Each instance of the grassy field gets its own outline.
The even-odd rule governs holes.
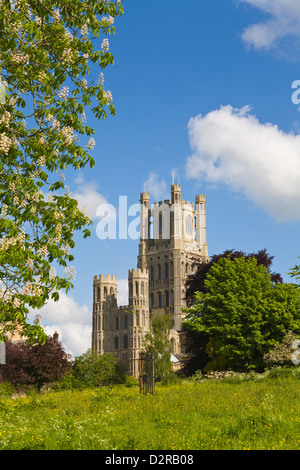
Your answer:
[[[181,381],[173,385],[166,386],[158,385],[154,395],[140,395],[138,387],[115,386],[77,391],[53,391],[43,395],[39,394],[16,398],[0,394],[0,449],[39,449],[56,450],[60,449],[147,450],[173,450],[256,449],[261,450],[300,449],[300,383],[299,375],[238,382],[208,380],[197,382]]]

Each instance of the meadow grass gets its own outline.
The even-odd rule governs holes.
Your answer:
[[[0,449],[59,450],[88,450],[92,449],[107,450],[200,450],[229,449],[240,450],[244,449],[257,450],[298,450],[300,433],[300,400],[299,377],[288,376],[252,381],[233,382],[222,380],[192,382],[183,380],[168,386],[157,385],[154,395],[141,395],[138,387],[113,386],[96,389],[51,391],[43,395],[35,394],[14,399],[6,395],[0,395]]]

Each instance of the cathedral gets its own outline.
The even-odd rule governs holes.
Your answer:
[[[143,348],[143,339],[149,328],[152,314],[163,312],[171,314],[172,326],[170,333],[170,349],[173,358],[177,358],[179,364],[184,351],[180,339],[180,333],[184,316],[182,309],[186,306],[185,299],[185,282],[188,275],[192,274],[194,261],[205,262],[209,260],[206,238],[206,208],[205,195],[196,195],[195,204],[181,199],[181,185],[173,183],[171,187],[171,199],[153,203],[150,207],[150,197],[148,192],[140,193],[140,238],[136,269],[130,269],[128,273],[128,306],[118,306],[117,299],[118,282],[116,276],[99,274],[93,277],[93,310],[92,349],[102,354],[108,352],[112,353],[125,363],[128,375],[139,376],[139,355]]]

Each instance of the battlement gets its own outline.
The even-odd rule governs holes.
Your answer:
[[[190,206],[188,207],[194,208],[194,203],[193,203],[189,201],[181,200],[181,205],[186,206]]]
[[[150,194],[147,192],[141,192],[140,195],[140,201],[145,200],[150,200]]]
[[[164,202],[162,201],[154,202],[153,204],[153,208],[156,208],[162,206],[169,206],[171,205],[170,200],[164,200]]]
[[[172,204],[170,200],[163,200],[165,201],[161,201],[155,202],[153,204],[153,209],[156,210],[160,207],[167,206],[169,206],[165,208],[168,208],[173,211],[174,203]],[[180,206],[187,206],[193,208],[194,208],[194,203],[192,202],[181,199],[178,203],[182,205]],[[205,197],[203,196],[204,197],[204,201],[205,201]]]
[[[129,279],[141,277],[149,279],[148,278],[148,270],[145,268],[136,268],[138,269],[133,268],[128,271],[128,277]]]
[[[196,196],[196,204],[203,203],[205,203],[205,195],[201,194],[197,195]]]
[[[97,283],[104,282],[108,282],[117,283],[117,276],[108,274],[106,275],[100,274],[99,276],[97,275],[96,274],[93,278],[95,284],[96,281]]]

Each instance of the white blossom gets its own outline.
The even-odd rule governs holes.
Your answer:
[[[101,72],[98,79],[98,84],[101,86],[103,86],[104,82],[104,74]]]
[[[81,32],[82,36],[86,37],[88,34],[88,26],[87,24],[83,24],[85,25],[81,28]]]
[[[56,275],[56,271],[55,267],[51,267],[49,271],[49,275],[50,279],[53,279]]]
[[[8,154],[11,144],[11,139],[4,133],[3,132],[0,136],[0,152],[2,152],[6,154]]]
[[[53,129],[59,129],[60,127],[60,122],[56,119],[54,119],[52,125]]]
[[[0,119],[0,124],[2,123],[8,125],[11,119],[11,113],[7,112],[9,111],[4,111],[4,112]]]
[[[18,51],[12,51],[11,56],[12,63],[13,62],[17,64],[23,64],[28,62],[29,60],[29,56]]]
[[[13,301],[13,306],[14,308],[18,308],[21,304],[21,300],[15,297]]]
[[[65,267],[64,270],[65,277],[69,279],[69,280],[74,279],[75,279],[75,274],[76,272],[74,267],[69,267],[71,268]]]
[[[113,98],[112,100],[112,95],[111,90],[110,92],[109,90],[105,92],[106,97],[108,101],[112,102]]]
[[[23,295],[30,295],[32,292],[32,287],[30,283],[28,282],[27,281],[23,289]]]
[[[109,49],[109,42],[107,38],[104,38],[101,45],[101,49],[105,52],[107,52]]]
[[[65,30],[65,35],[69,41],[72,41],[73,39],[73,35],[69,30]]]
[[[55,22],[59,22],[60,20],[60,15],[59,10],[54,10],[53,9],[52,16]]]
[[[69,126],[65,126],[61,131],[61,134],[65,141],[66,145],[71,145],[74,140],[73,129],[73,128]]]
[[[38,160],[38,165],[40,166],[44,166],[46,162],[46,160],[45,156],[40,156]]]
[[[72,63],[73,61],[73,56],[72,49],[68,48],[70,49],[65,49],[63,53],[62,58],[65,63]]]
[[[44,245],[40,247],[38,251],[38,255],[45,258],[47,256],[48,252],[47,246],[45,245]]]
[[[87,148],[93,150],[96,143],[93,137],[91,137],[87,145]]]
[[[69,89],[66,85],[65,87],[63,87],[61,91],[58,94],[58,95],[60,98],[65,100],[68,96],[69,92]]]

